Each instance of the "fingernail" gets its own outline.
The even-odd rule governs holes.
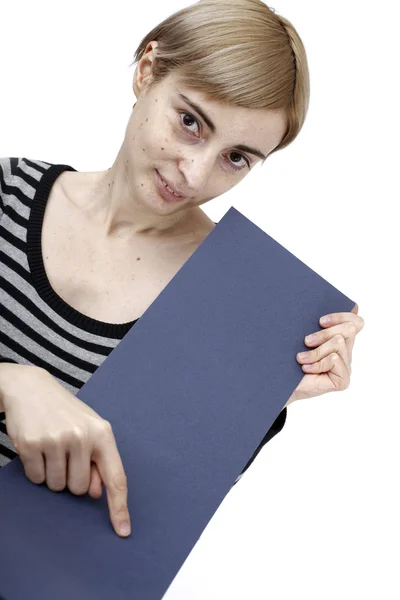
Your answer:
[[[320,319],[320,323],[324,325],[328,324],[331,320],[329,316],[325,316]]]
[[[313,335],[308,335],[307,337],[306,335],[305,341],[309,343],[313,343],[315,341],[316,337]]]
[[[129,524],[126,522],[125,522],[121,524],[120,529],[120,534],[124,536],[126,536],[130,534],[131,533],[131,529]]]

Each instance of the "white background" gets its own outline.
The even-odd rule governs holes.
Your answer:
[[[271,6],[295,25],[306,47],[311,75],[311,100],[307,121],[298,139],[290,147],[276,154],[232,191],[201,207],[217,222],[232,205],[359,305],[359,312],[366,324],[357,338],[353,353],[353,373],[350,388],[290,405],[285,427],[263,450],[250,469],[224,500],[166,594],[166,600],[274,599],[349,600],[372,598],[390,600],[400,599],[399,388],[399,222],[394,213],[400,200],[398,179],[399,99],[398,89],[399,51],[395,41],[398,31],[392,3],[353,2],[337,3],[308,0],[283,0]],[[69,164],[81,171],[100,171],[111,166],[120,147],[134,100],[132,88],[134,66],[129,67],[137,44],[154,25],[189,2],[172,0],[55,3],[42,0],[1,3],[0,156],[15,156]]]

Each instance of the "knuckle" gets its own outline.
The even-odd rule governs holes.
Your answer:
[[[126,504],[122,504],[124,505],[120,505],[113,508],[113,515],[119,519],[117,520],[128,520],[129,514],[128,509]]]
[[[85,465],[75,465],[73,469],[69,470],[67,484],[68,488],[73,494],[78,496],[83,495],[87,493],[90,486],[90,469]]]
[[[87,430],[83,427],[79,425],[75,425],[70,434],[75,446],[76,445],[83,447],[87,444],[89,438]]]
[[[82,483],[78,484],[79,483],[70,483],[69,485],[68,483],[68,488],[73,494],[78,496],[86,494],[88,490],[89,486]]]
[[[59,467],[50,473],[47,477],[47,484],[48,488],[52,491],[61,491],[65,489],[66,485],[66,477],[65,472],[66,471]]]
[[[344,339],[343,335],[339,334],[336,334],[333,339],[336,344],[339,345],[343,345],[341,344],[345,343],[345,339]]]
[[[24,469],[26,477],[33,483],[39,485],[45,482],[45,477],[44,473],[40,473],[32,469],[27,467],[24,464]]]
[[[347,324],[347,328],[350,336],[355,336],[357,332],[357,328],[355,324],[350,322],[348,323]]]
[[[59,482],[50,482],[52,483],[48,483],[48,487],[51,491],[55,491],[56,492],[64,490],[65,486],[65,483]]]
[[[332,353],[331,358],[332,362],[335,364],[337,364],[340,359],[339,355],[336,353]]]
[[[125,474],[121,473],[113,477],[112,482],[115,488],[119,491],[126,491],[127,489],[127,478]]]
[[[45,476],[34,474],[36,475],[28,476],[27,476],[32,482],[38,485],[40,485],[44,483],[45,481]]]
[[[55,448],[59,446],[62,442],[63,440],[63,436],[58,432],[53,432],[49,431],[46,435],[46,437],[43,442],[46,448]]]
[[[339,385],[339,389],[342,391],[346,390],[349,386],[349,383],[347,378],[343,378]]]
[[[97,426],[98,426],[98,430],[100,434],[108,436],[113,434],[112,429],[111,423],[105,419],[101,419],[100,421],[99,419]]]
[[[22,437],[17,439],[14,445],[19,448],[21,456],[22,455],[41,449],[42,444],[42,440],[38,437],[28,437],[22,438]]]

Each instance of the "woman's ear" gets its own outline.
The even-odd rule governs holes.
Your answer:
[[[152,80],[153,76],[152,70],[156,53],[156,49],[158,45],[158,41],[153,41],[148,43],[141,59],[139,60],[134,73],[133,84],[133,91],[138,99],[139,96]]]

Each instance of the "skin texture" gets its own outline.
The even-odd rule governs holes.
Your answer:
[[[249,153],[235,152],[236,145],[243,144],[259,149],[265,156],[280,143],[285,131],[283,115],[276,111],[247,109],[217,102],[182,84],[175,73],[170,74],[153,88],[148,88],[153,76],[151,72],[157,42],[153,42],[137,65],[133,85],[137,100],[126,128],[125,138],[113,166],[105,172],[68,175],[73,186],[72,193],[76,201],[81,197],[84,209],[98,226],[100,236],[114,236],[123,232],[133,237],[138,234],[176,238],[188,232],[192,225],[199,222],[199,206],[224,193],[239,183],[261,159]],[[172,204],[164,201],[156,191],[156,170],[186,197],[183,203]],[[201,117],[179,96],[180,92],[200,106],[216,125],[216,131],[212,132]]]
[[[46,370],[31,366],[5,363],[0,365],[0,387],[7,420],[7,431],[22,462],[26,476],[34,483],[39,484],[45,482],[52,491],[61,491],[67,486],[74,495],[88,494],[94,498],[102,497],[102,483],[106,488],[111,523],[118,534],[125,535],[120,529],[123,523],[131,524],[127,506],[127,480],[110,423],[101,418],[97,413],[58,383]]]
[[[125,139],[113,167],[105,173],[97,174],[92,211],[103,235],[111,236],[115,231],[128,228],[134,235],[179,236],[188,229],[198,213],[198,207],[226,192],[240,182],[261,159],[253,154],[238,154],[235,149],[239,143],[258,149],[266,156],[278,145],[286,130],[283,114],[277,111],[247,109],[224,104],[186,87],[174,72],[153,88],[149,87],[152,77],[152,64],[156,55],[157,41],[148,45],[135,71],[133,86],[137,101],[127,127]],[[330,314],[331,321],[316,333],[316,341],[304,343],[312,349],[303,357],[295,356],[305,374],[301,382],[286,404],[334,391],[346,390],[350,383],[352,352],[356,336],[365,325],[356,305],[351,312]],[[154,168],[187,198],[184,202],[176,204],[165,203],[155,191]],[[212,131],[192,107],[180,99],[179,92],[199,105],[216,126],[216,132]],[[249,161],[250,169],[246,163],[246,157]],[[232,164],[240,169],[234,170]]]
[[[250,110],[217,102],[185,86],[174,72],[154,87],[149,87],[157,42],[150,44],[135,71],[133,86],[137,101],[129,120],[122,145],[112,167],[106,171],[93,173],[67,172],[62,175],[65,194],[87,219],[96,248],[108,245],[113,248],[122,243],[128,248],[136,248],[139,240],[163,241],[178,248],[190,241],[194,232],[201,236],[215,226],[198,207],[237,185],[261,159],[253,153],[236,151],[239,144],[256,148],[265,156],[277,146],[285,132],[285,121],[278,111]],[[130,535],[131,522],[127,504],[128,484],[110,425],[73,396],[45,371],[19,365],[4,365],[0,371],[0,384],[10,437],[23,463],[27,477],[37,484],[45,482],[55,492],[67,486],[74,495],[87,493],[94,498],[101,497],[103,484],[106,488],[112,526],[119,535]],[[166,202],[157,191],[156,170],[186,198],[180,203]],[[216,127],[214,132],[178,93],[183,94],[198,105]],[[23,369],[24,377],[15,377],[15,369]],[[125,533],[120,529],[123,522],[129,526]]]
[[[323,323],[320,318],[322,330],[312,333],[316,336],[311,340],[305,339],[305,344],[312,349],[296,356],[297,360],[306,374],[294,392],[286,405],[287,406],[294,401],[318,396],[329,392],[345,390],[350,384],[352,353],[356,336],[364,326],[364,319],[358,315],[358,306],[357,303],[350,313],[334,313],[324,316],[329,318],[329,322]]]
[[[151,42],[137,66],[133,81],[133,89],[137,100],[127,125],[124,140],[112,167],[105,171],[91,173],[67,172],[60,176],[65,184],[65,193],[90,221],[97,244],[123,239],[129,249],[140,239],[171,241],[179,246],[189,239],[193,231],[212,229],[212,223],[199,207],[229,190],[240,182],[262,159],[251,152],[239,150],[238,144],[257,149],[266,157],[279,143],[285,132],[284,115],[278,111],[248,109],[219,102],[185,86],[176,73],[171,73],[154,87],[150,86],[157,42]],[[91,412],[45,373],[27,367],[24,379],[13,377],[13,370],[21,365],[0,367],[0,389],[4,390],[3,400],[11,439],[23,459],[27,475],[36,483],[45,481],[55,492],[67,484],[73,493],[88,493],[96,499],[102,495],[102,484],[106,487],[112,523],[117,533],[125,535],[130,533],[130,518],[127,506],[127,481],[110,425]],[[332,319],[309,345],[312,349],[304,358],[296,357],[306,375],[287,403],[347,388],[350,382],[352,351],[356,335],[365,326],[356,306],[351,313],[331,314]],[[184,196],[183,202],[166,202],[157,191],[156,171]],[[205,119],[180,97],[180,92],[196,104],[215,125],[214,132]],[[37,398],[37,411],[28,420],[24,398]],[[68,476],[65,471],[65,454],[72,451],[73,467]],[[24,389],[19,394],[6,383],[17,378]],[[56,396],[64,411],[56,415],[53,408]],[[122,522],[128,523],[128,532],[124,534],[119,530]],[[40,420],[32,418],[40,408],[44,412]],[[42,453],[47,450],[48,455],[43,463]],[[57,435],[49,435],[56,429]]]

